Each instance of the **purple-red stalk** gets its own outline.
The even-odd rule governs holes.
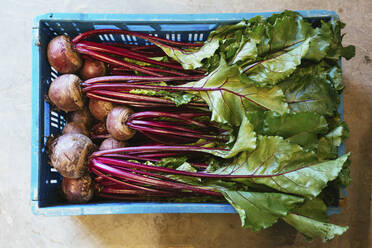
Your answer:
[[[198,80],[202,78],[204,76],[198,75],[189,75],[187,76],[160,76],[162,77],[154,76],[106,76],[89,79],[82,83],[83,86],[88,86],[92,84],[104,83],[113,82],[126,82],[130,83],[127,81],[134,82],[142,82],[140,81],[152,83],[156,82],[160,82],[165,81],[163,82],[176,81],[189,81]]]
[[[130,189],[134,189],[151,192],[156,193],[166,193],[166,191],[164,191],[147,187],[143,186],[138,186],[140,185],[133,184],[116,179],[111,176],[105,174],[98,170],[98,169],[92,167],[90,168],[93,173],[105,179],[113,182],[117,184],[117,185],[121,185],[126,187]]]
[[[175,64],[171,63],[163,62],[152,59],[140,54],[124,48],[114,47],[105,44],[86,41],[82,42],[80,42],[77,46],[77,47],[81,46],[89,50],[100,52],[113,54],[117,55],[131,59],[148,63],[178,70],[184,71],[183,67],[180,65]]]
[[[119,101],[114,101],[117,100],[123,100],[127,102],[122,104],[128,104],[133,103],[132,106],[137,105],[146,105],[153,108],[157,107],[176,106],[174,102],[173,101],[157,97],[147,96],[135,94],[105,90],[93,90],[88,92],[86,91],[88,97],[95,96],[102,96],[106,97],[105,101],[115,102],[118,103],[122,103]],[[204,103],[191,102],[187,104],[188,106],[197,107],[207,107],[208,105]]]
[[[123,179],[133,182],[142,183],[147,185],[151,185],[157,187],[168,189],[187,190],[198,193],[217,196],[221,196],[221,193],[210,190],[204,189],[199,187],[193,186],[183,183],[179,183],[168,181],[160,180],[136,174],[131,173],[112,167],[100,162],[96,159],[92,159],[90,165],[94,168],[98,170]]]
[[[100,29],[96,30],[91,30],[78,35],[71,41],[75,44],[76,44],[84,40],[93,36],[101,35],[106,34],[116,34],[129,35],[144,39],[149,41],[155,44],[156,43],[161,43],[178,46],[195,47],[199,47],[203,46],[203,43],[188,43],[169,40],[162,38],[145,34],[126,30],[112,29]]]
[[[146,69],[145,70],[143,66],[139,66],[132,63],[126,62],[122,60],[103,53],[97,52],[92,51],[78,45],[77,44],[76,48],[79,53],[88,55],[93,58],[97,60],[103,61],[103,62],[129,68],[135,71],[141,72],[148,75],[159,77],[163,76],[163,75]]]

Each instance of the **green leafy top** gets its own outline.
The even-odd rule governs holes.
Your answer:
[[[219,65],[211,74],[198,81],[185,84],[179,87],[188,87],[188,90],[197,92],[200,97],[207,103],[212,112],[212,116],[211,120],[222,123],[229,123],[232,125],[240,125],[245,112],[257,110],[271,110],[280,113],[288,112],[288,107],[282,91],[279,87],[274,87],[270,89],[264,88],[259,88],[251,85],[249,79],[240,73],[238,66],[228,66],[222,57]]]
[[[228,202],[236,209],[240,216],[243,227],[248,227],[255,231],[257,231],[272,226],[280,217],[284,217],[297,205],[303,202],[303,198],[286,194],[278,193],[267,193],[243,191],[234,191],[221,189],[221,191]]]
[[[299,146],[288,142],[279,137],[273,137],[259,136],[257,148],[252,154],[244,152],[237,156],[230,165],[218,169],[212,173],[227,175],[249,175],[253,177],[242,179],[235,179],[241,183],[245,183],[246,180],[249,183],[262,184],[281,192],[294,194],[310,198],[316,197],[327,184],[330,181],[336,179],[349,155],[345,155],[335,160],[331,160],[323,162],[318,162],[316,154],[312,152],[306,152]]]
[[[306,66],[300,68],[288,78],[282,81],[279,85],[281,89],[282,89],[291,112],[315,112],[322,115],[332,115],[336,112],[339,101],[338,91],[334,86],[338,80],[328,77],[329,74],[323,71],[323,73],[315,74],[321,70],[320,65],[314,64]]]
[[[348,230],[348,227],[344,227],[332,224],[326,223],[328,221],[328,217],[326,213],[326,207],[323,201],[316,198],[305,202],[302,206],[297,208],[291,213],[286,216],[282,217],[283,220],[298,230],[309,240],[311,240],[320,237],[324,241],[332,239],[337,235],[341,235]]]
[[[319,61],[323,59],[335,60],[336,61],[342,56],[349,59],[355,55],[355,49],[353,46],[343,47],[341,43],[342,39],[341,30],[345,25],[338,20],[333,19],[328,22],[321,21],[320,27],[314,27],[299,14],[291,11],[285,11],[279,14],[275,14],[268,18],[257,17],[231,25],[224,25],[211,32],[207,40],[201,48],[194,48],[190,50],[184,50],[160,44],[155,44],[163,49],[166,54],[179,62],[186,69],[194,69],[200,67],[206,68],[210,73],[219,66],[220,56],[225,59],[228,65],[237,65],[244,74],[258,87],[272,86],[291,75],[302,62],[302,60]]]
[[[327,132],[328,128],[328,124],[325,118],[315,112],[310,112],[288,113],[281,115],[274,112],[265,112],[263,119],[263,127],[262,134],[269,135],[276,135],[280,136],[284,138],[292,143],[298,144],[307,149],[315,150],[318,145],[318,136]]]

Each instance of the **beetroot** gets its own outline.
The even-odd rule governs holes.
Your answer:
[[[82,134],[65,134],[60,136],[52,141],[49,147],[49,151],[51,163],[54,168],[64,177],[71,178],[78,178],[84,175],[87,170],[88,158],[93,151],[95,150],[95,146],[90,139],[86,136]]]
[[[104,135],[108,134],[105,123],[104,122],[100,122],[98,123],[97,123],[92,127],[90,131],[91,131],[91,134],[102,135]]]
[[[60,73],[74,73],[78,71],[81,67],[83,63],[81,56],[77,53],[73,47],[71,40],[68,36],[64,35],[60,35],[51,40],[48,45],[47,50],[47,57],[50,64],[53,67]]]
[[[79,134],[83,134],[87,136],[89,136],[89,132],[85,126],[81,123],[75,122],[70,122],[66,124],[62,131],[62,134],[66,134],[71,133],[69,134],[74,134],[78,133]]]
[[[84,64],[80,72],[80,75],[83,80],[87,80],[88,79],[102,76],[106,75],[106,67],[104,63],[100,61],[91,59],[85,59]]]
[[[119,141],[113,138],[106,138],[101,144],[99,148],[99,150],[110,150],[112,149],[126,147],[127,145],[127,143],[122,141]]]
[[[55,105],[60,109],[67,112],[70,111],[76,111],[82,109],[84,105],[82,92],[80,84],[82,82],[79,77],[73,74],[65,74],[58,77],[51,83],[48,93],[49,98],[54,105]]]
[[[84,126],[86,129],[90,129],[93,124],[93,118],[87,107],[85,107],[81,110],[79,110],[72,113],[71,114],[69,117],[69,121],[71,122],[75,122],[84,125]]]
[[[89,102],[89,109],[91,113],[97,120],[101,121],[105,121],[106,118],[109,113],[114,107],[113,103],[99,100],[91,99]]]
[[[91,128],[90,133],[90,138],[93,140],[98,140],[96,139],[102,140],[108,138],[112,137],[111,136],[107,131],[105,122],[100,122],[98,123],[97,123]]]
[[[134,112],[130,108],[123,106],[117,106],[111,110],[107,117],[106,124],[107,131],[111,134],[113,138],[124,141],[129,139],[133,137],[136,132],[136,131],[130,128],[126,125],[126,123],[128,119]]]
[[[90,175],[86,174],[81,177],[77,179],[65,178],[63,178],[61,186],[62,186],[62,190],[64,198],[70,202],[73,203],[85,203],[92,199],[94,195],[94,181]]]

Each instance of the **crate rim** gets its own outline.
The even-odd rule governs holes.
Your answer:
[[[230,13],[212,13],[190,14],[121,14],[83,13],[47,13],[35,16],[33,20],[32,37],[32,114],[31,137],[31,209],[34,215],[59,216],[109,214],[159,213],[236,213],[235,209],[229,204],[199,203],[129,203],[117,205],[113,208],[110,203],[84,204],[76,205],[72,204],[60,206],[39,207],[39,170],[40,158],[39,151],[41,147],[40,132],[39,126],[41,121],[39,100],[40,98],[40,72],[39,61],[40,57],[39,48],[39,29],[41,21],[45,21],[52,20],[88,22],[93,21],[105,21],[118,22],[122,21],[145,22],[155,22],[188,23],[226,21],[234,22],[243,19],[248,19],[257,15],[268,16],[283,11],[276,11],[274,12],[252,12]],[[293,10],[308,18],[312,17],[316,18],[329,17],[338,19],[339,17],[336,11],[328,10],[313,9],[309,10]],[[326,210],[329,215],[341,213],[343,207],[331,207]],[[343,118],[343,101],[341,100],[339,111]],[[344,143],[339,150],[341,153],[345,153]],[[342,188],[343,194],[347,194]]]
[[[188,22],[190,23],[203,21],[204,22],[227,21],[235,21],[243,19],[248,19],[257,15],[268,16],[273,14],[283,12],[281,11],[275,11],[273,12],[250,12],[228,13],[203,13],[193,14],[189,13],[185,14],[180,13],[174,14],[163,13],[155,14],[128,14],[114,13],[110,14],[94,13],[79,13],[57,12],[52,12],[39,15],[33,19],[33,27],[34,29],[39,27],[40,21],[47,20],[57,20],[70,21],[74,20],[79,21],[90,21],[94,20],[99,21],[127,21],[146,22],[150,21],[159,22],[167,21],[172,22]],[[337,12],[332,10],[311,9],[307,10],[293,10],[306,17],[314,17],[318,18],[325,17],[331,17],[338,18]]]

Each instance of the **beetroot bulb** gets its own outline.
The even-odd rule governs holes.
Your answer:
[[[62,131],[62,134],[69,134],[67,133],[74,134],[82,134],[86,136],[89,136],[89,132],[87,128],[86,128],[84,124],[77,122],[68,122],[64,127]]]
[[[107,75],[106,74],[106,67],[104,63],[100,61],[91,59],[85,59],[84,62],[84,64],[80,71],[80,75],[83,80],[87,80],[88,79],[98,77]]]
[[[117,148],[126,147],[127,145],[127,143],[123,141],[119,141],[111,137],[106,139],[100,144],[99,150],[109,150]]]
[[[78,134],[69,133],[60,136],[52,141],[49,147],[49,152],[50,160],[52,165],[63,177],[72,178],[78,178],[82,176],[86,173],[88,164],[88,158],[90,155],[95,150],[95,146],[91,140],[86,136],[82,134]]]
[[[62,191],[64,198],[68,201],[72,203],[85,203],[89,201],[93,198],[94,194],[94,181],[88,173],[77,179],[65,178],[65,176],[62,180],[61,187],[62,185]]]
[[[105,101],[100,100],[90,99],[89,104],[89,109],[94,118],[100,121],[105,121],[106,118],[109,113],[114,107],[113,103]]]
[[[113,108],[108,115],[106,121],[106,126],[107,130],[111,135],[115,139],[123,141],[127,140],[131,138],[135,135],[136,131],[130,128],[126,125],[126,123],[130,115],[134,113],[131,109],[127,107],[122,105],[123,106],[118,106]]]
[[[49,88],[48,95],[50,101],[60,109],[66,112],[73,111],[81,110],[83,108],[84,104],[82,90],[80,85],[82,81],[81,82],[80,78],[73,74],[65,74],[56,78],[51,84]]]
[[[79,110],[71,113],[68,117],[68,121],[71,122],[75,122],[83,125],[86,129],[90,129],[92,126],[94,121],[93,117],[88,108],[89,107],[85,107],[81,110]]]
[[[64,74],[69,73],[75,73],[82,67],[83,61],[79,53],[76,52],[69,36],[64,35],[60,35],[51,40],[48,45],[47,50],[47,57],[50,64],[53,67],[60,73]]]

